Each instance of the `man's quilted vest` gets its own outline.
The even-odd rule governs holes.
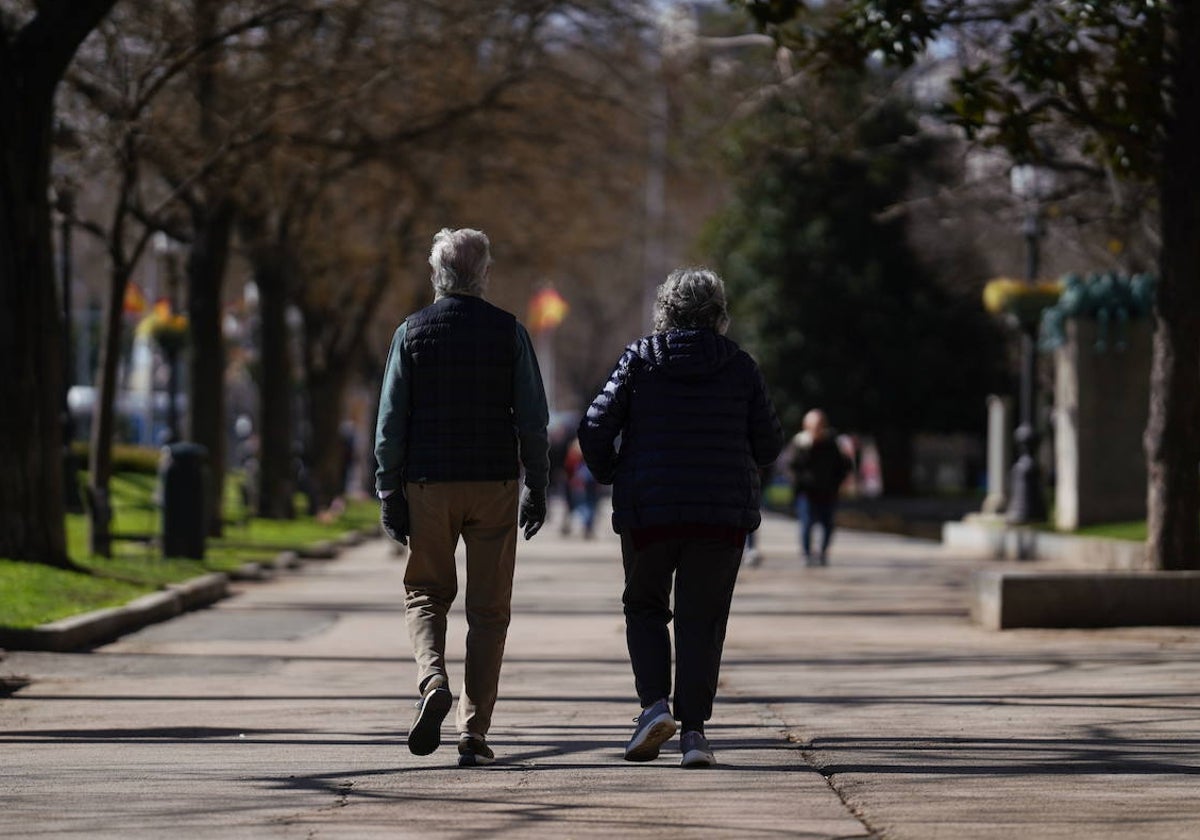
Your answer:
[[[411,360],[410,412],[407,437],[406,480],[412,482],[478,481],[516,479],[519,474],[518,450],[512,410],[516,331],[514,316],[475,296],[448,295],[408,317],[405,343]]]

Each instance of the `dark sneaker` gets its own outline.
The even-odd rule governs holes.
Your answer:
[[[485,737],[474,733],[461,735],[458,742],[459,762],[459,767],[486,766],[495,762],[494,752],[487,746]]]
[[[422,756],[432,754],[441,744],[441,725],[452,705],[452,696],[443,678],[433,677],[429,682],[421,699],[416,705],[416,712],[408,737],[408,746],[411,753]]]
[[[710,767],[715,765],[715,757],[707,740],[703,733],[695,731],[685,731],[680,738],[682,754],[681,767],[688,768],[695,768]]]
[[[644,710],[636,719],[637,727],[625,750],[624,758],[629,761],[651,761],[658,757],[661,745],[675,734],[677,726],[668,708],[667,700],[663,698]]]

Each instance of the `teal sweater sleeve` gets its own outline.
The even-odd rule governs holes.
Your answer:
[[[382,384],[375,441],[375,452],[377,463],[376,486],[378,493],[402,490],[410,394],[409,370],[412,364],[405,346],[406,323],[402,323],[394,334]]]
[[[525,485],[532,489],[543,489],[547,487],[549,478],[549,448],[547,430],[549,419],[547,400],[539,367],[530,336],[524,326],[518,322],[516,332],[516,355],[513,373],[513,401],[514,423],[519,443],[520,459],[525,471]]]

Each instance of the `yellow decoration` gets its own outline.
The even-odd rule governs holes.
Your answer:
[[[997,278],[986,283],[983,292],[983,301],[986,310],[993,314],[1011,316],[1021,321],[1035,320],[1039,317],[1042,310],[1057,303],[1065,286],[1058,280],[1045,280],[1030,282],[1009,278]]]
[[[169,301],[164,298],[155,302],[150,314],[140,321],[136,330],[138,335],[151,337],[165,350],[176,350],[181,347],[189,329],[188,317],[183,313],[173,313]]]

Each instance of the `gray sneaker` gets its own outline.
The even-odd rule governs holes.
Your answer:
[[[646,708],[635,720],[637,724],[634,734],[626,746],[624,758],[629,761],[641,762],[653,760],[658,757],[661,745],[675,734],[677,726],[669,710],[667,700],[663,698]]]
[[[715,766],[715,757],[707,740],[703,733],[695,731],[687,731],[681,734],[681,748],[682,754],[681,767],[688,768],[698,768]]]

